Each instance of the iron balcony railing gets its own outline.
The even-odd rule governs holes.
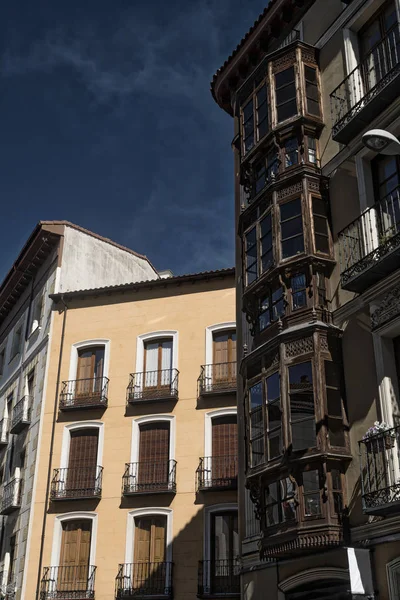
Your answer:
[[[236,454],[229,456],[224,456],[204,457],[200,458],[200,462],[196,472],[197,480],[197,491],[228,489],[236,489],[237,483],[238,464]]]
[[[54,469],[54,472],[51,484],[50,496],[52,500],[82,499],[89,498],[101,498],[102,486],[103,467],[94,465],[89,467],[67,468],[62,468]]]
[[[364,512],[371,514],[388,514],[400,510],[400,458],[399,454],[400,426],[398,426],[359,442],[362,498]]]
[[[92,378],[72,380],[62,382],[62,390],[60,396],[59,407],[62,411],[75,409],[98,408],[106,408],[108,403],[108,391],[109,379],[106,377],[96,377]]]
[[[223,560],[208,560],[199,562],[198,575],[198,597],[217,596],[231,596],[235,595],[240,596],[240,565],[238,559],[227,559]]]
[[[398,261],[394,260],[393,266],[385,263],[400,247],[400,185],[384,198],[370,207],[338,234],[340,267],[341,271],[342,287],[359,291],[358,284],[354,281],[369,270],[369,275],[364,285],[369,285],[386,274],[387,269],[392,270],[398,266]],[[380,277],[380,267],[383,271]]]
[[[392,82],[399,72],[400,60],[400,36],[398,23],[395,28],[372,50],[340,84],[330,95],[333,128],[332,133],[334,139],[348,123],[358,115],[376,97]],[[378,107],[378,115],[383,107]]]
[[[122,598],[127,599],[149,597],[173,598],[173,581],[172,577],[173,571],[173,562],[143,562],[141,563],[130,563],[120,564],[116,581],[116,599]]]
[[[0,421],[0,446],[4,446],[8,444],[9,438],[9,419],[6,417]]]
[[[12,413],[11,429],[10,432],[14,434],[15,433],[19,433],[22,429],[30,424],[31,420],[31,408],[33,400],[32,396],[26,395],[14,406]]]
[[[233,393],[236,391],[236,387],[237,377],[236,378],[237,369],[236,362],[229,362],[225,363],[221,363],[204,365],[201,366],[201,372],[198,380],[199,390],[199,396],[206,394]]]
[[[167,461],[145,461],[133,463],[127,463],[123,477],[122,491],[124,495],[129,495],[149,493],[176,492],[176,460],[169,460]]]
[[[4,485],[2,498],[1,499],[1,514],[8,514],[15,510],[20,508],[21,504],[22,488],[22,480],[19,474],[19,469],[16,469],[18,472],[9,482]]]
[[[80,566],[52,566],[44,568],[40,591],[40,600],[83,600],[95,598],[95,579],[96,567],[89,565],[84,565]]]
[[[127,391],[127,403],[140,403],[145,401],[178,400],[178,391],[179,371],[176,369],[161,369],[163,370],[149,371],[130,374],[130,379]]]

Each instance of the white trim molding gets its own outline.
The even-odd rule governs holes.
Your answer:
[[[169,460],[175,460],[175,449],[176,427],[176,420],[174,415],[151,415],[138,418],[132,421],[132,430],[131,453],[131,463],[135,463],[139,461],[140,425],[155,422],[167,422],[170,424],[169,439]]]
[[[237,503],[223,503],[221,504],[217,504],[204,507],[204,531],[203,554],[204,560],[211,560],[211,515],[219,512],[238,511],[238,507]]]
[[[206,327],[205,338],[205,364],[213,364],[213,333],[228,330],[236,329],[236,322],[232,321],[233,322],[227,322],[211,325]]]
[[[71,436],[71,432],[81,429],[98,429],[98,438],[97,459],[96,463],[98,466],[102,466],[102,462],[104,443],[104,423],[100,421],[82,421],[69,424],[64,427],[63,433],[61,455],[60,464],[60,468],[67,468],[68,466],[70,445]]]
[[[204,456],[208,457],[212,457],[212,420],[215,418],[231,415],[237,416],[237,407],[229,407],[210,411],[205,413],[204,434]]]
[[[144,348],[145,342],[165,338],[172,338],[172,369],[178,369],[178,331],[174,330],[161,330],[159,331],[155,331],[142,334],[137,337],[136,362],[136,368],[135,372],[139,373],[144,371]]]
[[[65,521],[84,519],[92,521],[92,523],[90,553],[90,558],[89,565],[95,565],[96,551],[98,517],[97,513],[91,512],[72,512],[70,513],[66,513],[62,515],[56,516],[54,524],[52,549],[51,556],[51,566],[55,567],[60,566],[59,564],[61,547],[62,533],[62,525]]]
[[[125,558],[125,563],[134,563],[135,523],[135,518],[145,516],[159,516],[161,515],[166,516],[167,520],[166,537],[166,562],[172,563],[173,521],[173,512],[171,508],[152,507],[148,508],[136,509],[128,512],[127,517],[126,543]]]
[[[78,352],[80,349],[93,347],[98,346],[104,346],[104,356],[103,377],[108,377],[109,370],[110,352],[110,340],[108,339],[98,338],[100,339],[89,339],[74,343],[71,348],[70,361],[69,373],[68,380],[74,380],[77,378],[78,356]]]

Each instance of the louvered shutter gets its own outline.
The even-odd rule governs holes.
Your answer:
[[[77,383],[76,392],[77,396],[89,396],[93,386],[94,371],[95,365],[95,354],[87,351],[84,351],[79,354],[78,358],[77,379]]]
[[[237,476],[237,462],[236,458],[238,450],[237,447],[237,420],[236,415],[229,415],[212,419],[212,480],[220,480],[220,485],[224,485],[225,481],[229,483],[231,479]],[[218,481],[213,483],[218,486]]]
[[[60,591],[79,590],[87,590],[90,553],[91,533],[91,521],[69,521],[63,525],[58,583],[58,587]]]
[[[79,490],[82,495],[87,489],[88,493],[95,487],[95,482],[97,466],[98,432],[98,428],[93,429],[71,431],[69,459],[68,465],[67,486],[67,491]]]
[[[140,427],[139,456],[139,485],[157,484],[160,489],[168,484],[169,452],[169,423],[161,422],[156,422],[143,425]]]

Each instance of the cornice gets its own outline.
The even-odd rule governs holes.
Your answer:
[[[367,523],[362,525],[351,528],[351,539],[353,543],[361,543],[364,545],[370,545],[373,540],[390,535],[400,534],[400,514],[399,516],[387,518],[374,522]]]

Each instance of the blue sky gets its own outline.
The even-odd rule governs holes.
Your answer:
[[[1,166],[0,277],[4,276],[30,232],[40,219],[67,219],[147,255],[158,269],[171,268],[176,274],[228,267],[233,264],[233,165],[230,144],[233,135],[232,120],[213,102],[208,86],[212,76],[264,8],[267,0],[176,0],[172,3],[159,0],[71,0],[59,2],[52,0],[5,0],[0,6],[0,111],[1,127],[0,162]]]

